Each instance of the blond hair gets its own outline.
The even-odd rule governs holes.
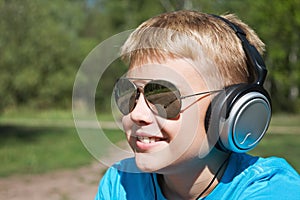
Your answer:
[[[245,54],[241,42],[232,29],[221,20],[211,15],[194,11],[183,10],[174,12],[161,14],[161,15],[151,18],[140,25],[129,37],[121,49],[121,54],[124,59],[128,61],[131,67],[152,61],[161,62],[168,58],[184,58],[196,60],[199,52],[197,46],[201,47],[202,52],[205,52],[205,57],[200,59],[211,59],[216,66],[224,81],[224,86],[240,83],[247,82],[254,79],[255,75],[254,69],[248,69]],[[264,44],[252,29],[232,14],[222,16],[238,26],[245,32],[250,43],[256,47],[261,55],[264,50]]]

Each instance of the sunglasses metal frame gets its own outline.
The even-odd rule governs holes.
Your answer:
[[[117,83],[120,79],[124,79],[129,81],[134,87],[136,95],[135,96],[135,101],[137,101],[139,99],[140,95],[140,93],[143,93],[148,107],[153,113],[167,119],[175,118],[182,110],[182,105],[181,100],[195,96],[203,95],[206,94],[210,94],[220,92],[225,90],[221,89],[215,90],[201,92],[187,95],[183,96],[181,96],[181,94],[178,88],[172,83],[168,81],[159,79],[154,79],[136,78],[131,78],[124,77],[117,79],[114,89],[115,88]],[[162,81],[167,83],[170,84],[176,88],[176,92],[178,92],[179,96],[179,98],[175,95],[180,101],[180,107],[178,111],[175,113],[177,113],[175,117],[172,117],[170,118],[159,115],[159,112],[155,112],[149,104],[149,103],[152,104],[145,96],[144,91],[145,86],[151,82],[152,81]],[[129,80],[141,80],[150,81],[148,82],[142,86],[139,86],[135,83]],[[128,109],[130,110],[127,114],[128,114],[132,112],[136,106],[136,102],[132,109]],[[126,115],[126,113],[123,113],[118,104],[118,102],[117,105],[120,111],[125,115]],[[115,101],[117,102],[117,100],[115,96]]]

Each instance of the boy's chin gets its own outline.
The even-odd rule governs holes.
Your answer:
[[[171,162],[169,161],[168,163],[168,160],[162,156],[153,155],[152,153],[135,153],[135,159],[136,165],[141,171],[146,172],[158,172],[162,169],[166,167]]]

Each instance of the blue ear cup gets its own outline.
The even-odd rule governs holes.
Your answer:
[[[271,117],[271,108],[270,97],[263,87],[255,84],[239,84],[227,87],[222,95],[222,93],[215,97],[212,102],[206,117],[206,124],[209,140],[210,138],[212,142],[215,138],[219,138],[216,146],[223,151],[231,151],[240,153],[249,151],[255,147],[263,137],[269,125]]]

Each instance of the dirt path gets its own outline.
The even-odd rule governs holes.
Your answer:
[[[88,200],[93,199],[97,191],[98,183],[105,168],[102,164],[98,163],[94,163],[94,164],[77,169],[73,170],[64,170],[38,175],[30,175],[14,176],[0,179],[0,200],[40,200],[44,199],[49,200]]]
[[[0,200],[74,200],[93,200],[96,194],[100,180],[104,172],[108,167],[100,162],[96,162],[90,165],[82,167],[78,169],[68,170],[61,170],[38,175],[17,175],[5,178],[0,178]],[[108,151],[107,155],[112,161],[116,161],[120,159],[120,154],[113,151]],[[130,151],[129,145],[124,141],[117,143],[117,146],[126,151]]]

